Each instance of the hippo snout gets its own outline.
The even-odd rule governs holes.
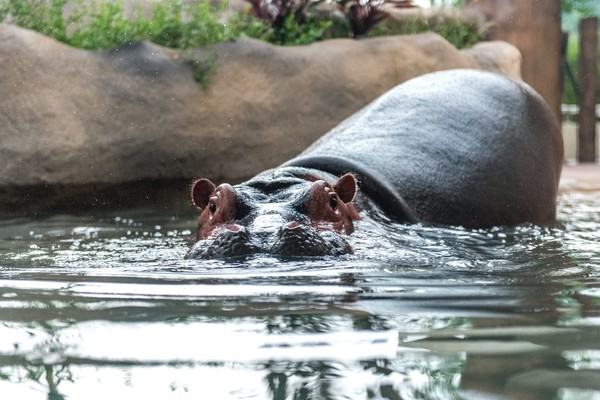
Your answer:
[[[294,221],[285,224],[270,235],[266,235],[264,231],[253,231],[243,227],[239,227],[233,230],[226,230],[213,240],[206,240],[200,241],[186,254],[185,258],[196,259],[230,258],[262,253],[285,257],[300,256],[314,256],[337,255],[353,252],[347,241],[337,233],[330,231],[321,231]]]

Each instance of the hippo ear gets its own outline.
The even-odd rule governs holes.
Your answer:
[[[209,201],[210,197],[217,187],[208,179],[203,178],[195,181],[192,185],[191,193],[192,197],[193,204],[201,210],[205,208]]]
[[[352,173],[347,173],[341,177],[334,186],[335,191],[339,197],[344,203],[348,203],[354,200],[357,190],[357,182],[355,177]]]

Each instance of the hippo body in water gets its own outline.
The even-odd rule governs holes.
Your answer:
[[[294,159],[236,186],[224,184],[217,187],[205,178],[195,181],[192,190],[193,203],[202,211],[198,223],[197,242],[185,258],[229,257],[258,253],[292,256],[343,254],[352,251],[345,238],[353,231],[353,221],[360,218],[354,204],[357,194],[364,201],[373,202],[394,221],[410,223],[418,222],[479,228],[526,223],[545,224],[555,221],[557,191],[563,157],[562,137],[557,124],[544,100],[526,84],[495,74],[472,70],[452,70],[425,75],[406,82],[389,91],[322,137]]]

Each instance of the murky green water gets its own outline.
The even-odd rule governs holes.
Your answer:
[[[360,222],[352,240],[357,253],[339,258],[286,261],[262,256],[236,262],[182,260],[190,241],[196,217],[154,210],[131,210],[87,216],[56,215],[36,218],[0,219],[0,393],[2,399],[180,399],[490,399],[519,398],[600,399],[600,193],[570,193],[560,197],[560,225],[554,228],[526,227],[474,231]]]

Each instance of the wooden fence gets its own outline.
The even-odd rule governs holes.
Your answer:
[[[578,155],[578,162],[596,162],[596,116],[597,112],[596,101],[596,86],[598,82],[597,75],[598,41],[598,17],[591,17],[580,20],[580,42],[579,65],[579,108]]]

